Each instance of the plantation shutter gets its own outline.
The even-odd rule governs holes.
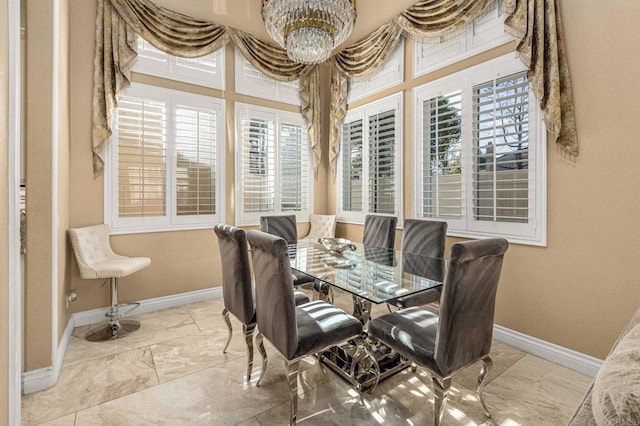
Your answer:
[[[242,120],[242,167],[243,179],[242,192],[244,209],[244,213],[266,213],[274,211],[275,203],[274,199],[276,186],[275,163],[275,123],[271,120],[246,116]]]
[[[281,123],[279,132],[280,142],[280,202],[282,211],[300,211],[309,209],[307,205],[308,201],[307,193],[310,185],[310,176],[311,170],[309,162],[309,148],[306,128],[303,129],[302,125],[295,124]]]
[[[118,146],[117,176],[118,180],[118,218],[124,218],[162,216],[166,215],[166,170],[167,106],[165,102],[148,100],[127,96],[123,96],[119,102],[117,132]]]
[[[137,61],[133,68],[133,71],[178,81],[224,90],[224,49],[220,49],[207,55],[195,58],[184,58],[168,54],[156,48],[150,43],[139,36],[137,46],[138,54]]]
[[[529,197],[529,90],[526,72],[512,75],[474,86],[473,91],[473,147],[474,151],[473,162],[473,219],[481,221],[528,223]]]
[[[342,142],[341,146],[342,160],[342,211],[362,212],[363,204],[363,182],[364,178],[363,173],[363,122],[361,119],[345,123],[342,127]]]
[[[461,90],[456,92],[425,100],[423,104],[422,131],[422,150],[421,155],[422,171],[422,216],[430,218],[451,219],[462,219],[464,209],[461,155],[461,134],[462,124],[461,107],[462,101]]]
[[[177,105],[175,115],[176,176],[177,215],[211,215],[216,213],[216,170],[217,120],[216,113],[212,111]]]
[[[369,173],[368,182],[369,212],[373,213],[396,214],[395,192],[396,182],[395,176],[396,160],[395,148],[396,140],[396,110],[390,110],[369,117]]]

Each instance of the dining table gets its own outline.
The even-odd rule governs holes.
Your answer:
[[[387,304],[391,307],[398,298],[406,297],[441,287],[443,283],[446,270],[446,259],[435,258],[379,247],[366,246],[361,243],[348,241],[347,249],[341,252],[331,251],[318,240],[304,239],[288,245],[290,264],[292,268],[313,278],[315,290],[320,298],[327,300],[332,288],[342,290],[352,295],[353,305],[353,315],[363,323],[363,341],[366,346],[365,352],[355,341],[339,347],[330,348],[319,355],[320,360],[350,383],[356,383],[359,391],[372,390],[378,382],[392,376],[410,365],[408,361],[392,350],[379,342],[371,342],[366,332],[366,326],[371,314],[372,304]]]

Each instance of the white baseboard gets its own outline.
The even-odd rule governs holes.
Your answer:
[[[54,384],[58,381],[59,374],[62,368],[67,348],[71,340],[72,334],[75,327],[75,321],[73,315],[69,320],[66,327],[59,345],[55,364],[53,367],[53,378],[52,383]]]
[[[22,393],[26,395],[51,387],[54,383],[52,383],[53,377],[53,367],[45,367],[37,370],[27,371],[22,373]]]
[[[495,339],[499,341],[531,354],[587,375],[594,377],[597,373],[601,366],[603,361],[599,359],[540,339],[506,328],[498,325],[494,325],[493,335]]]
[[[193,303],[221,298],[222,296],[222,287],[215,287],[206,289],[155,298],[140,301],[140,306],[135,309],[130,315],[137,315],[180,306]],[[73,314],[76,327],[107,321],[105,315],[110,308],[105,307],[81,312]],[[122,308],[126,311],[127,308]]]
[[[71,317],[68,322],[59,345],[53,367],[47,367],[36,370],[24,372],[22,374],[22,393],[26,395],[46,389],[54,385],[57,381],[62,368],[65,354],[75,326],[73,317]]]
[[[68,322],[58,348],[55,365],[51,367],[47,367],[22,373],[22,394],[29,394],[46,389],[54,385],[57,381],[72,334],[75,327],[106,321],[105,313],[109,311],[107,307],[73,314]],[[217,287],[139,301],[141,305],[130,314],[135,315],[152,312],[198,302],[222,298],[222,287]]]

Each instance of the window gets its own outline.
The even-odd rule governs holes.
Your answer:
[[[285,82],[272,79],[254,67],[246,60],[242,54],[237,51],[235,53],[235,89],[236,93],[257,97],[294,105],[301,105],[299,94],[299,85],[298,81]]]
[[[513,55],[507,55],[414,89],[416,103],[416,213],[417,217],[431,218],[448,221],[449,235],[472,237],[502,236],[514,242],[538,245],[546,244],[546,174],[545,169],[546,147],[546,134],[538,104],[529,88],[525,68]]]
[[[502,11],[500,1],[495,8],[485,15],[478,18],[458,35],[446,39],[442,39],[440,43],[426,42],[418,40],[414,41],[414,77],[428,73],[503,44],[513,40],[512,36],[505,32],[504,23],[506,16]]]
[[[207,87],[224,90],[225,86],[224,59],[224,47],[208,55],[196,58],[183,58],[170,55],[159,50],[139,36],[138,41],[138,59],[132,71],[136,72]]]
[[[349,81],[348,102],[352,102],[401,83],[404,81],[404,41],[401,40],[395,50],[387,60],[376,73],[363,79],[353,79]]]
[[[401,171],[402,111],[402,94],[397,94],[349,111],[346,116],[341,131],[341,152],[338,165],[338,201],[338,219],[347,222],[364,223],[365,216],[371,213],[392,215],[400,218],[402,201],[401,184],[402,175]]]
[[[141,232],[206,227],[222,221],[223,208],[222,197],[223,184],[220,172],[223,168],[224,136],[224,103],[217,99],[134,83],[120,101],[114,131],[114,138],[105,186],[107,217],[115,232]]]
[[[236,103],[236,225],[254,225],[258,223],[260,216],[267,214],[296,214],[299,220],[307,221],[312,208],[312,170],[307,128],[301,114],[244,104]]]

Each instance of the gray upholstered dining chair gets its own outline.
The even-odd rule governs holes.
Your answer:
[[[442,221],[436,221],[416,219],[407,219],[404,223],[402,246],[401,250],[404,254],[408,253],[415,254],[432,258],[444,258],[445,243],[447,228],[447,223]],[[414,295],[401,297],[390,302],[389,303],[400,308],[414,307],[436,302],[440,299],[441,288],[426,290]]]
[[[483,392],[484,381],[492,364],[489,354],[492,340],[495,301],[504,255],[509,245],[505,239],[486,239],[453,244],[450,251],[449,264],[443,287],[439,314],[417,307],[408,308],[370,320],[368,331],[370,337],[379,340],[413,362],[431,372],[434,389],[434,424],[440,425],[453,374],[481,360],[483,364],[478,380],[477,394],[487,417],[491,417],[486,405]]]
[[[397,219],[396,217],[377,215],[367,215],[365,219],[363,239],[363,244],[366,246],[381,247],[383,248],[394,249]]]
[[[257,383],[258,387],[264,375],[267,365],[267,357],[264,349],[263,338],[267,339],[279,354],[285,359],[291,402],[290,420],[292,425],[296,423],[297,409],[297,376],[301,358],[313,354],[351,339],[361,337],[362,325],[357,319],[332,305],[322,301],[315,301],[296,307],[294,301],[292,278],[286,243],[282,238],[259,231],[248,231],[248,239],[252,249],[251,254],[255,277],[257,322],[259,331],[255,339],[263,359],[261,375]]]
[[[229,330],[228,338],[222,353],[225,353],[231,341],[233,331],[229,316],[231,313],[242,325],[246,343],[248,356],[246,380],[250,382],[253,362],[253,334],[256,324],[256,312],[253,294],[253,286],[251,278],[251,272],[248,254],[248,246],[246,233],[243,229],[223,224],[214,226],[214,231],[218,238],[222,265],[223,283],[223,296],[224,308],[222,314]],[[303,292],[294,292],[295,304],[309,303],[309,299]]]
[[[289,244],[295,244],[298,238],[297,233],[296,215],[273,215],[271,216],[261,216],[260,219],[261,231],[264,232],[281,237]],[[297,270],[292,270],[293,278],[294,276],[293,285],[296,286],[314,282],[313,278]]]

